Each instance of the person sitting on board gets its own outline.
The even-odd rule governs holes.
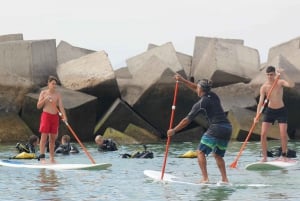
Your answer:
[[[117,147],[116,143],[111,139],[104,139],[101,135],[97,135],[95,138],[95,142],[98,146],[98,151],[114,151],[118,150]]]
[[[215,93],[211,91],[212,86],[212,82],[206,79],[199,80],[197,84],[189,81],[185,79],[180,75],[176,73],[175,78],[178,81],[180,81],[197,93],[200,99],[194,104],[187,116],[180,121],[174,128],[168,130],[167,134],[169,138],[187,126],[200,114],[205,116],[208,124],[208,128],[201,138],[200,143],[198,147],[197,154],[198,162],[202,175],[201,183],[205,183],[209,182],[209,179],[207,169],[207,162],[206,158],[212,151],[215,158],[218,167],[221,174],[221,181],[228,184],[228,180],[226,172],[225,162],[223,158],[225,154],[228,144],[229,140],[231,139],[232,127],[222,107],[219,97]]]
[[[29,138],[28,143],[24,145],[23,143],[17,143],[16,146],[17,151],[18,149],[19,154],[10,158],[19,159],[35,159],[36,157],[36,148],[39,144],[39,138],[35,135],[31,135]]]
[[[61,154],[66,155],[72,153],[79,153],[79,151],[77,147],[72,143],[70,143],[71,140],[69,135],[63,135],[61,139],[61,143],[57,149],[55,151],[56,154]]]
[[[284,161],[287,156],[287,150],[288,152],[287,143],[287,110],[284,104],[283,99],[283,87],[287,87],[292,88],[295,84],[285,73],[283,69],[279,68],[278,67],[277,72],[280,73],[280,77],[285,79],[279,79],[274,87],[272,92],[269,98],[267,106],[265,110],[262,124],[261,129],[261,139],[262,157],[261,162],[267,162],[267,133],[271,125],[277,120],[279,126],[281,143],[282,151],[281,156]],[[265,98],[272,86],[275,81],[276,71],[275,67],[271,66],[267,66],[266,71],[267,80],[260,88],[260,93],[259,102],[257,108],[257,114],[259,113],[264,103]]]
[[[150,158],[152,159],[154,156],[153,152],[147,150],[147,146],[145,145],[143,145],[144,149],[144,150],[140,152],[141,151],[137,151],[131,154],[126,154],[128,153],[122,154],[122,158],[145,158],[149,159]]]

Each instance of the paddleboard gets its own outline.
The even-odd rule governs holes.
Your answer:
[[[286,161],[281,160],[277,160],[265,162],[257,162],[249,164],[245,167],[247,169],[245,170],[260,171],[277,170],[285,169],[296,165],[298,162],[296,160],[292,160],[290,159]]]
[[[176,176],[166,173],[164,173],[163,180],[161,180],[161,173],[160,171],[148,170],[144,170],[144,175],[145,175],[155,180],[160,181],[175,183],[190,185],[207,186],[231,186],[231,184],[229,183],[220,182],[216,183],[200,183],[185,181]]]
[[[148,170],[144,170],[144,175],[156,181],[158,181],[174,183],[189,185],[199,186],[218,187],[233,187],[231,186],[238,187],[265,187],[270,186],[272,185],[264,184],[236,184],[220,182],[214,183],[205,183],[195,182],[185,181],[182,179],[176,176],[166,173],[164,173],[163,180],[161,180],[161,173],[160,171]]]
[[[0,165],[8,167],[21,168],[43,169],[63,170],[101,170],[106,169],[112,165],[108,163],[88,164],[53,164],[33,163],[29,163],[21,161],[11,160],[0,160]]]

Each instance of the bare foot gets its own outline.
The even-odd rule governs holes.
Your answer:
[[[226,179],[222,179],[221,182],[224,183],[229,183],[228,178],[224,178]]]
[[[287,162],[288,162],[288,158],[287,157],[283,157],[283,156],[277,159],[280,161]]]
[[[262,162],[267,162],[267,159],[265,158],[263,158],[259,161]]]
[[[52,159],[50,159],[50,163],[52,164],[56,164],[56,162],[54,158]]]
[[[46,164],[46,159],[44,158],[39,160],[41,164]]]
[[[209,180],[207,179],[202,179],[201,178],[200,183],[205,184],[205,183],[209,183]]]

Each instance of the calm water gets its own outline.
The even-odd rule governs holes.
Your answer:
[[[165,144],[158,144],[148,145],[148,149],[154,151],[154,159],[122,159],[119,154],[128,153],[143,149],[141,145],[123,146],[116,152],[112,152],[102,153],[98,152],[94,144],[85,144],[94,159],[99,163],[103,162],[112,163],[112,167],[106,170],[96,171],[73,170],[65,171],[43,170],[33,169],[24,169],[0,167],[0,200],[54,200],[58,201],[77,200],[89,200],[146,201],[162,201],[167,200],[171,201],[208,200],[294,200],[300,200],[300,182],[299,165],[291,169],[279,171],[258,172],[248,171],[243,169],[246,164],[260,160],[260,148],[258,142],[249,142],[239,161],[238,169],[228,169],[227,173],[232,186],[198,186],[158,182],[145,177],[143,171],[147,169],[161,171],[164,156]],[[183,178],[190,181],[195,182],[199,181],[200,175],[197,159],[189,159],[177,158],[177,156],[195,148],[198,143],[175,143],[171,142],[166,167],[166,172]],[[57,157],[57,163],[91,163],[82,150],[79,155],[61,156]],[[221,179],[213,157],[209,155],[208,160],[208,168],[211,182],[217,182]],[[228,165],[233,162],[241,146],[240,142],[232,142],[229,148],[225,159]],[[15,144],[6,145],[0,144],[0,158],[5,159],[15,154]],[[300,152],[299,148],[300,142],[290,142],[288,147],[297,150],[298,155]],[[278,145],[278,141],[272,141],[270,145]]]

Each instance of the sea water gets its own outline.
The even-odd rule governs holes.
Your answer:
[[[245,165],[260,160],[260,142],[249,142],[238,161],[237,168],[230,169],[229,165],[234,161],[241,147],[242,142],[231,142],[225,157],[227,172],[231,185],[226,186],[220,185],[202,186],[156,181],[143,175],[143,170],[151,170],[162,171],[165,149],[165,144],[147,144],[148,149],[154,153],[154,159],[125,159],[120,156],[125,153],[132,153],[136,151],[143,151],[143,145],[135,145],[119,146],[119,151],[109,152],[98,152],[96,146],[92,143],[84,143],[88,151],[97,163],[111,163],[112,167],[105,170],[94,171],[82,170],[69,170],[59,171],[40,169],[28,169],[0,167],[0,200],[52,200],[56,201],[83,200],[90,201],[94,200],[135,201],[176,201],[211,200],[215,201],[232,200],[254,201],[267,200],[300,200],[300,182],[299,165],[283,170],[258,172],[244,170]],[[197,142],[188,142],[176,143],[170,142],[165,172],[191,182],[199,182],[201,178],[197,158],[178,158],[178,156],[197,147]],[[56,156],[57,163],[92,163],[82,149],[78,155]],[[212,183],[220,182],[220,175],[213,156],[209,155],[207,159],[208,173]],[[0,144],[0,159],[6,159],[16,153],[14,144]],[[300,153],[299,142],[289,142],[289,148],[293,149]],[[270,141],[269,146],[278,146],[280,141]]]

